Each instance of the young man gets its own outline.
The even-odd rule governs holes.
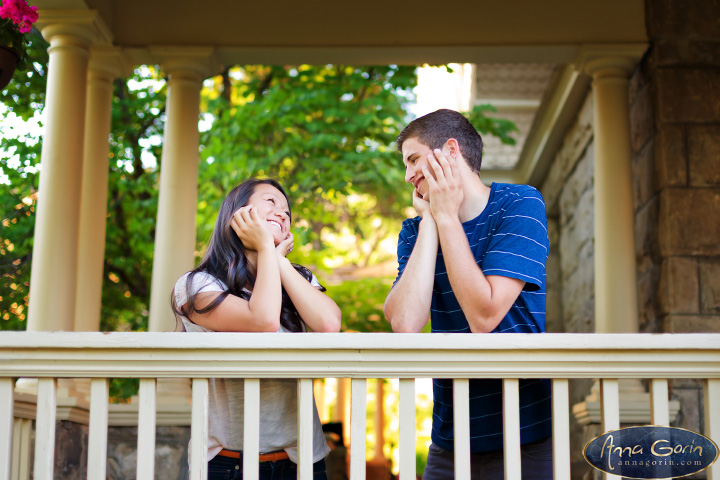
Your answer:
[[[483,144],[480,136],[463,115],[450,110],[439,110],[412,121],[398,136],[397,145],[406,167],[405,182],[413,184],[413,205],[420,216],[403,222],[398,244],[398,276],[385,302],[385,314],[395,332],[420,332],[430,317],[432,332],[494,333],[499,332],[542,333],[545,328],[545,264],[549,253],[545,204],[539,192],[530,186],[498,184],[484,185],[480,177]],[[502,380],[470,380],[472,479],[503,479],[502,398]],[[550,383],[546,380],[520,380],[520,408],[523,479],[552,479],[551,412]],[[423,480],[454,479],[453,451],[452,380],[434,379],[433,384],[434,399],[432,439]]]

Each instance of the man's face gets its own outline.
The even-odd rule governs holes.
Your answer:
[[[428,164],[428,155],[433,152],[430,147],[421,143],[415,138],[409,138],[404,141],[402,145],[402,150],[403,162],[406,168],[405,181],[413,185],[419,196],[428,201],[429,187],[421,168],[426,164],[432,173],[432,169]]]

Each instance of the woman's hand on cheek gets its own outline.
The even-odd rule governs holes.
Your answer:
[[[275,250],[280,258],[285,258],[293,250],[294,244],[294,238],[292,233],[288,233],[288,236],[276,246]]]
[[[264,247],[274,246],[273,236],[263,221],[259,217],[255,210],[253,210],[252,205],[248,205],[239,209],[235,212],[231,221],[231,226],[246,248],[250,250],[258,251]]]

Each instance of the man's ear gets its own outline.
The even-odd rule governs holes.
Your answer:
[[[455,138],[451,138],[446,141],[443,151],[444,149],[448,154],[454,158],[456,158],[460,155],[460,151],[458,142]]]

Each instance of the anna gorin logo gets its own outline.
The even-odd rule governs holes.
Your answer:
[[[656,479],[686,476],[704,470],[718,459],[718,446],[710,439],[700,434],[680,428],[650,425],[624,428],[608,432],[593,439],[585,446],[584,453],[586,460],[595,468],[607,473],[635,479]]]

